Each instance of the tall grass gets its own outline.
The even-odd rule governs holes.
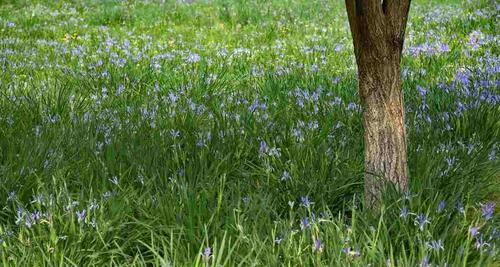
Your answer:
[[[388,189],[377,213],[363,208],[363,135],[355,66],[345,12],[341,1],[87,1],[36,1],[8,1],[0,3],[0,262],[5,266],[392,266],[495,266],[498,261],[498,216],[494,210],[499,198],[499,136],[498,53],[495,6],[492,2],[416,1],[412,8],[402,67],[409,143],[410,191],[401,196]]]

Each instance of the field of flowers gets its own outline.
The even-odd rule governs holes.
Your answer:
[[[453,1],[414,0],[410,16],[402,64],[408,137],[411,190],[402,197],[388,191],[378,214],[363,208],[363,134],[361,113],[357,91],[356,68],[343,0],[308,0],[102,1],[5,0],[0,2],[0,265],[5,266],[499,266],[500,227],[495,207],[500,199],[500,78],[498,21],[500,6],[489,0]]]

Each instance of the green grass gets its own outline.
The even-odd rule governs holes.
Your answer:
[[[434,266],[498,266],[499,229],[494,206],[499,200],[499,148],[500,126],[497,6],[491,1],[413,1],[402,66],[404,82],[411,190],[403,198],[388,189],[378,214],[363,208],[363,131],[357,91],[356,69],[343,1],[334,0],[238,1],[91,1],[32,1],[10,0],[0,2],[0,263],[4,266],[368,266],[425,266],[425,258]],[[418,226],[418,215],[426,215],[431,223]],[[442,242],[443,249],[430,247],[430,241]],[[307,207],[300,200],[306,196],[314,203]],[[207,246],[213,251],[209,257],[202,255]],[[476,235],[469,230],[475,226],[480,230]],[[322,244],[314,249],[317,238]],[[409,216],[401,216],[406,207]]]

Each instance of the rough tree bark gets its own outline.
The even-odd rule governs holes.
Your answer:
[[[377,205],[382,189],[388,182],[392,182],[401,191],[406,191],[408,187],[407,148],[405,131],[403,98],[400,71],[400,64],[405,32],[410,4],[411,0],[345,0],[354,47],[355,56],[358,68],[359,90],[363,111],[365,154],[365,201],[368,206],[373,207]]]

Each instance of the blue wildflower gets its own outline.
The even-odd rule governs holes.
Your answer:
[[[204,261],[208,261],[213,255],[212,256],[212,251],[211,247],[205,247],[203,252],[202,253],[202,258]]]
[[[251,197],[249,196],[244,196],[242,199],[245,204],[247,204],[251,201]]]
[[[36,222],[33,218],[32,216],[26,216],[25,219],[25,226],[29,228],[31,228]]]
[[[176,138],[180,137],[181,134],[179,130],[175,129],[172,129],[171,128],[170,133],[173,138]]]
[[[489,247],[491,245],[488,243],[484,240],[483,241],[483,237],[482,235],[476,238],[476,240],[475,245],[474,243],[475,248],[479,250],[485,247]]]
[[[109,181],[116,185],[120,184],[119,183],[119,178],[117,176],[113,176],[110,180],[109,178]]]
[[[411,191],[407,190],[409,191],[405,191],[403,194],[403,199],[407,200],[411,200],[415,195],[412,194]]]
[[[200,61],[201,59],[200,55],[199,55],[195,53],[190,52],[188,57],[184,60],[188,63],[195,63]]]
[[[441,43],[439,47],[439,50],[442,52],[449,52],[450,50],[449,45],[445,43]]]
[[[354,250],[350,247],[345,247],[347,248],[343,248],[342,250],[347,256],[354,257],[359,257],[361,254],[359,250]]]
[[[493,218],[494,208],[495,210],[495,204],[492,202],[488,202],[490,203],[482,204],[481,205],[481,211],[482,215],[485,219],[487,221]]]
[[[290,175],[287,171],[284,171],[282,176],[281,179],[283,181],[285,181],[290,180],[291,176]]]
[[[473,237],[475,237],[479,232],[479,227],[470,227],[469,230],[470,235]]]
[[[306,218],[301,219],[300,224],[301,229],[303,230],[309,227],[310,226],[310,222],[308,217],[304,217]]]
[[[122,84],[121,83],[118,87],[118,88],[115,93],[116,97],[117,96],[121,95],[124,91],[125,90],[125,86]]]
[[[427,90],[423,87],[419,85],[417,85],[416,88],[417,89],[421,96],[425,96],[427,94]]]
[[[421,267],[428,267],[432,265],[430,264],[428,255],[424,255],[424,256],[421,261],[419,265]]]
[[[306,208],[310,208],[311,205],[315,203],[310,201],[308,196],[304,196],[306,197],[302,197],[300,198],[301,204],[302,205]]]
[[[465,209],[462,203],[463,202],[458,202],[455,205],[455,209],[456,207],[457,211],[463,214],[465,214]]]
[[[315,238],[314,241],[313,251],[315,251],[321,253],[323,250],[323,244],[322,244],[320,239],[319,238]]]
[[[33,220],[36,221],[40,220],[42,216],[42,215],[40,211],[36,211],[34,212],[30,215]]]
[[[400,209],[400,213],[399,217],[401,217],[405,219],[411,214],[413,213],[410,213],[407,207],[403,207],[401,208]]]
[[[265,154],[268,150],[268,147],[266,142],[265,141],[261,141],[260,144],[259,149],[259,153],[261,156]]]
[[[445,209],[446,205],[446,201],[442,200],[443,201],[440,201],[438,205],[437,212],[440,213]]]
[[[424,214],[419,214],[415,219],[415,225],[418,225],[420,230],[422,231],[425,225],[426,224],[430,224],[430,221],[428,217]]]
[[[85,220],[86,216],[86,210],[81,210],[83,211],[76,211],[76,213],[77,219],[79,223]]]
[[[430,240],[427,244],[427,245],[430,249],[437,250],[444,250],[444,248],[442,240]]]

